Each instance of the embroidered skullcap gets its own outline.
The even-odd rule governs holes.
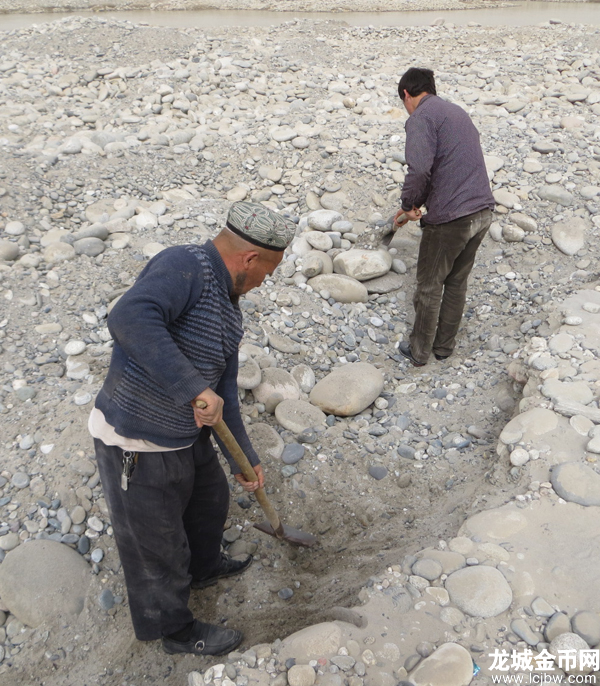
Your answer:
[[[233,203],[227,216],[226,227],[254,245],[276,251],[283,252],[295,236],[296,226],[292,221],[273,211],[261,204],[241,201]]]

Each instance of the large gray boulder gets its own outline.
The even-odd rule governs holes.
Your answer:
[[[555,223],[552,228],[551,236],[553,242],[560,251],[569,256],[575,255],[580,250],[584,247],[586,230],[588,225],[583,218],[575,217],[568,220]]]
[[[347,364],[337,368],[316,384],[310,394],[311,403],[327,413],[339,416],[353,416],[367,408],[380,394],[383,389],[384,381],[383,373],[371,364],[364,362]]]
[[[550,480],[554,489],[559,496],[565,500],[585,506],[600,506],[600,475],[587,465],[575,462],[567,462],[552,466],[550,474]]]
[[[573,205],[574,201],[573,195],[561,186],[557,185],[547,185],[538,189],[538,194],[541,199],[556,203],[565,206],[569,206]]]
[[[262,374],[260,367],[254,359],[250,358],[240,364],[238,369],[237,384],[239,388],[247,390],[252,390],[258,386],[261,382]]]
[[[463,647],[454,643],[445,643],[417,666],[410,674],[410,682],[416,686],[469,686],[473,677],[473,661],[469,652]]]
[[[337,274],[320,274],[308,280],[307,285],[311,286],[313,290],[319,293],[326,291],[338,302],[344,303],[361,302],[367,302],[368,298],[368,292],[366,287],[361,283],[355,279],[348,276]]]
[[[265,423],[256,423],[247,427],[247,432],[250,440],[253,446],[260,456],[266,456],[276,460],[280,458],[285,446],[283,439],[279,435],[272,427]]]
[[[353,249],[341,253],[336,256],[333,261],[334,272],[338,274],[349,276],[361,282],[376,278],[388,273],[392,265],[392,255],[386,250],[371,250]]]
[[[447,579],[445,585],[451,600],[459,609],[469,615],[476,617],[490,618],[502,613],[510,606],[513,597],[511,588],[502,573],[496,568],[489,566],[479,565],[458,570],[450,575]]]
[[[332,622],[325,622],[304,628],[284,639],[279,652],[279,659],[284,661],[293,657],[297,662],[306,661],[324,656],[331,657],[337,654],[340,647],[343,643],[343,632],[339,625]]]
[[[20,621],[29,626],[36,627],[45,622],[52,622],[59,614],[75,616],[82,611],[91,576],[89,565],[80,555],[66,545],[50,540],[35,540],[28,543],[20,545],[8,554],[0,567],[0,596],[6,606]]]
[[[0,240],[0,261],[12,261],[18,258],[19,252],[19,247],[17,243],[12,243],[9,241],[4,240]]]
[[[320,409],[305,401],[301,400],[285,400],[278,404],[275,410],[275,416],[280,425],[286,429],[295,433],[300,433],[305,430],[311,428],[325,425],[326,416]]]
[[[276,368],[267,368],[262,370],[262,374],[261,383],[256,387],[252,391],[257,402],[266,403],[275,395],[279,395],[282,400],[297,400],[300,396],[300,390],[298,384],[291,374],[284,370]]]
[[[337,211],[326,209],[322,209],[311,212],[308,216],[308,225],[311,229],[322,232],[329,231],[331,228],[332,224],[343,219],[343,216]]]

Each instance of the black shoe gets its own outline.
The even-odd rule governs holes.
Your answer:
[[[450,356],[451,355],[439,355],[435,353],[434,352],[434,356],[436,360],[441,361],[447,360]]]
[[[220,655],[233,651],[241,642],[243,637],[241,632],[231,629],[222,628],[215,625],[204,623],[195,620],[189,640],[185,641],[177,641],[165,635],[162,639],[163,650],[169,654],[185,653],[197,655]]]
[[[411,352],[410,344],[404,341],[399,343],[399,352],[407,359],[416,367],[420,367],[425,366],[426,363],[422,363],[417,361],[413,356]]]
[[[191,589],[202,589],[216,584],[218,579],[233,576],[240,574],[248,568],[252,561],[252,556],[248,556],[248,558],[242,561],[233,560],[227,553],[221,553],[221,557],[218,565],[214,573],[205,579],[199,580],[193,580],[191,584]]]

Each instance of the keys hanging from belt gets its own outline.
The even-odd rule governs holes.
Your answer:
[[[123,465],[121,477],[121,490],[128,491],[129,481],[137,463],[139,453],[127,450],[123,450]]]

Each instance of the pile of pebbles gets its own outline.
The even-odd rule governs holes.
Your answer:
[[[586,532],[586,513],[598,505],[595,318],[599,310],[593,261],[600,224],[599,36],[593,28],[555,24],[523,29],[434,26],[406,29],[347,28],[334,23],[289,22],[282,27],[216,31],[159,29],[110,20],[71,18],[5,34],[0,51],[0,295],[5,306],[0,321],[3,460],[0,482],[0,673],[23,667],[56,615],[52,602],[35,609],[23,601],[27,588],[43,585],[45,598],[71,587],[73,617],[90,596],[98,618],[125,619],[123,580],[85,420],[105,374],[112,348],[106,315],[149,258],[171,244],[200,243],[218,232],[231,202],[248,198],[284,213],[298,223],[297,235],[275,275],[241,301],[246,333],[240,352],[240,395],[243,416],[268,468],[270,493],[283,516],[320,535],[319,570],[305,573],[306,555],[288,558],[252,536],[250,522],[260,517],[253,499],[238,491],[224,540],[233,554],[257,553],[249,578],[267,569],[274,587],[253,587],[253,609],[271,602],[283,618],[298,601],[323,594],[311,617],[353,597],[367,574],[385,567],[376,555],[392,545],[395,559],[360,592],[361,607],[340,609],[313,642],[259,646],[200,677],[208,684],[215,680],[280,679],[277,684],[348,680],[403,681],[452,650],[462,684],[472,657],[483,670],[471,683],[485,683],[486,651],[502,646],[551,644],[546,603],[572,621],[569,628],[593,647],[576,617],[585,608],[596,608],[589,579],[547,590],[525,553],[545,518],[560,529],[561,516]],[[398,76],[415,58],[436,68],[440,93],[468,109],[480,131],[497,208],[490,236],[478,255],[459,345],[451,361],[410,369],[395,348],[408,332],[419,231],[415,224],[397,233],[386,251],[377,244],[398,203],[405,167],[402,110],[395,91]],[[520,524],[497,531],[476,515],[456,529],[474,511],[511,499],[505,519]],[[493,609],[469,606],[459,591],[466,573],[470,584],[492,589],[498,600]],[[51,630],[45,660],[72,670],[74,655],[61,649],[60,631]],[[338,550],[369,557],[369,569],[356,585]],[[380,643],[392,597],[398,635]],[[567,577],[585,571],[569,567],[566,541],[555,544]],[[50,559],[63,578],[30,576]],[[572,535],[574,561],[580,538]]]

